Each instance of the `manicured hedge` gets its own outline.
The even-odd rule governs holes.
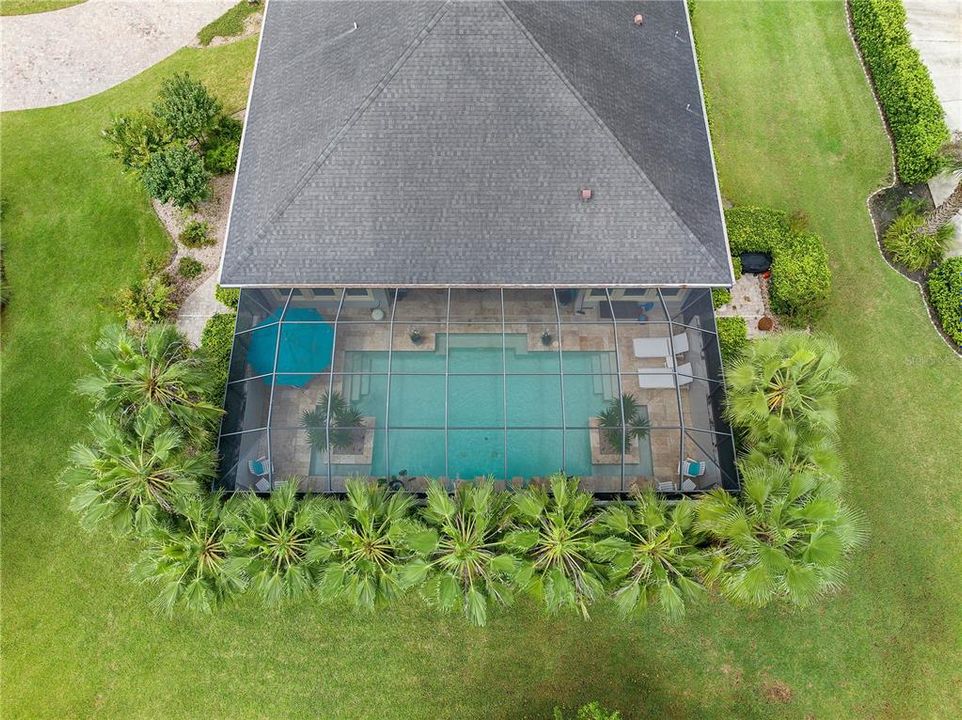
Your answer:
[[[773,209],[744,206],[728,209],[725,214],[731,251],[736,258],[743,252],[762,252],[772,255],[770,294],[772,310],[790,322],[803,323],[810,321],[819,315],[831,291],[831,278],[826,250],[819,236],[811,232],[793,230],[787,214]]]
[[[943,109],[935,91],[931,77],[918,52],[911,46],[909,33],[905,26],[906,16],[901,0],[850,0],[852,22],[856,38],[875,85],[876,92],[894,138],[898,176],[904,184],[914,184],[924,182],[939,172],[942,166],[939,150],[949,139],[949,131],[945,123]]]
[[[238,288],[225,288],[217,284],[215,291],[215,298],[224,305],[235,309],[238,308],[240,291]]]
[[[928,275],[928,288],[930,301],[938,316],[944,332],[958,344],[962,347],[962,257],[953,257],[942,262]]]
[[[725,367],[729,367],[741,357],[748,345],[747,324],[743,317],[735,316],[731,317],[716,317],[716,323],[722,360]]]
[[[211,393],[209,401],[218,405],[222,403],[229,372],[229,362],[233,341],[236,317],[236,313],[219,313],[214,315],[207,321],[201,336],[201,348],[210,365],[210,373],[216,377],[217,382]]]

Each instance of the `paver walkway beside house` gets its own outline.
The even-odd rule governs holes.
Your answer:
[[[932,76],[936,90],[945,111],[947,124],[952,132],[962,132],[962,0],[904,0],[907,16],[907,25],[912,37],[912,43],[919,51]],[[951,173],[933,179],[928,184],[935,202],[940,203],[951,193],[958,180]],[[949,255],[962,255],[962,216],[957,215],[954,220],[957,230]]]
[[[200,345],[201,336],[207,320],[215,314],[233,312],[230,308],[226,307],[215,298],[215,290],[217,283],[217,273],[212,273],[208,279],[188,295],[178,312],[176,324],[179,330],[196,346]]]
[[[0,36],[2,40],[2,84],[0,88],[0,111],[13,110],[56,105],[78,100],[103,91],[143,71],[192,41],[198,30],[236,4],[236,0],[88,0],[83,3],[57,11],[0,18]]]

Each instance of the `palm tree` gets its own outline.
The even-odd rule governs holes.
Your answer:
[[[346,497],[343,501],[325,503],[316,507],[314,522],[322,542],[317,555],[327,563],[318,586],[321,596],[326,599],[347,596],[359,607],[371,609],[394,600],[402,590],[399,575],[411,553],[404,540],[411,536],[416,527],[408,517],[414,501],[408,494],[390,492],[386,487],[355,477],[346,483]]]
[[[593,496],[578,490],[578,481],[559,473],[550,477],[550,494],[539,488],[530,488],[517,494],[513,498],[517,529],[507,534],[504,540],[505,548],[533,559],[520,561],[514,579],[516,584],[540,597],[549,611],[553,612],[564,608],[577,609],[587,618],[589,604],[603,594],[603,569],[591,558],[596,542],[592,531],[594,522],[590,512],[593,504]]]
[[[113,416],[124,424],[138,417],[164,418],[181,429],[184,435],[197,445],[207,442],[214,423],[223,411],[203,399],[209,396],[214,375],[209,372],[202,357],[192,355],[189,345],[174,327],[168,324],[150,326],[141,336],[135,335],[118,325],[107,326],[90,354],[98,373],[81,379],[77,383],[78,392],[91,398],[97,409]]]
[[[297,496],[298,483],[296,478],[290,478],[265,499],[249,494],[237,494],[227,502],[222,513],[222,519],[228,531],[225,541],[232,552],[243,558],[244,571],[250,578],[250,587],[266,604],[277,604],[284,600],[302,598],[312,587],[323,552],[315,532],[314,521],[317,499],[300,500]]]
[[[635,494],[632,505],[611,505],[598,517],[598,531],[606,536],[595,547],[596,557],[610,565],[610,581],[614,584],[613,597],[619,609],[626,615],[644,611],[651,603],[657,603],[671,620],[678,620],[685,613],[685,603],[699,600],[705,593],[699,577],[706,567],[706,555],[697,545],[694,537],[695,507],[691,500],[684,499],[671,507],[651,491]]]
[[[518,567],[518,560],[504,551],[502,539],[510,523],[510,504],[505,494],[495,492],[492,481],[460,485],[452,498],[439,482],[433,481],[428,485],[426,506],[421,512],[426,528],[409,536],[407,542],[419,556],[406,565],[402,574],[402,583],[406,586],[420,585],[427,602],[445,611],[461,609],[470,621],[481,627],[486,623],[489,602],[508,604],[513,599],[510,581]]]
[[[305,431],[313,448],[325,453],[329,445],[334,449],[351,447],[354,442],[356,433],[360,432],[363,427],[363,416],[360,410],[351,405],[338,391],[329,393],[325,392],[317,406],[313,409],[302,413],[301,426]]]
[[[116,532],[126,533],[134,529],[146,530],[154,527],[161,516],[160,512],[173,513],[178,502],[199,492],[200,483],[213,477],[215,461],[212,453],[184,453],[184,438],[178,428],[168,427],[150,417],[138,417],[131,428],[120,427],[115,421],[99,412],[90,425],[94,438],[90,444],[79,443],[70,450],[71,464],[62,476],[62,483],[75,491],[70,506],[88,527],[107,521]]]
[[[956,215],[962,208],[962,133],[955,133],[951,141],[943,147],[943,152],[946,158],[946,169],[956,175],[957,179],[956,186],[950,195],[938,206],[926,216],[925,223],[920,230],[921,234],[934,235]]]
[[[732,425],[746,432],[750,440],[764,439],[777,432],[788,422],[828,432],[834,431],[837,421],[837,395],[853,383],[852,376],[839,365],[840,352],[834,339],[795,331],[781,333],[758,339],[750,345],[745,354],[726,374],[728,400],[726,413]]]
[[[246,587],[245,558],[232,555],[226,540],[226,528],[221,517],[222,499],[215,494],[196,497],[190,497],[178,503],[176,519],[171,527],[161,526],[147,538],[146,546],[134,568],[134,577],[159,588],[154,603],[169,615],[178,607],[201,612],[209,612],[230,597],[243,591]]]
[[[718,544],[707,578],[711,583],[717,581],[724,596],[740,604],[761,607],[776,599],[783,599],[797,605],[805,605],[839,586],[843,577],[842,564],[846,556],[865,540],[865,527],[862,518],[843,504],[832,490],[823,486],[816,473],[794,472],[785,464],[774,461],[768,464],[742,468],[743,492],[739,499],[717,488],[704,496],[697,506],[697,526]]]
[[[641,407],[634,395],[625,392],[620,398],[615,398],[610,401],[603,412],[598,416],[599,424],[605,439],[611,448],[619,452],[629,452],[634,439],[641,439],[647,436],[649,432],[649,423],[646,417],[642,416]]]
[[[785,464],[793,471],[808,471],[822,475],[827,482],[829,478],[838,478],[841,472],[840,460],[834,439],[823,432],[806,426],[792,423],[785,423],[773,429],[769,435],[749,442],[744,454],[740,460],[743,466],[750,467],[758,465],[766,465],[774,458]]]

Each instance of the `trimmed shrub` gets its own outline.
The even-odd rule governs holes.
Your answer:
[[[215,291],[215,298],[224,305],[235,309],[238,307],[240,292],[239,288],[225,288],[217,284]]]
[[[193,248],[205,247],[214,244],[215,240],[209,236],[209,226],[206,221],[190,220],[185,225],[178,238],[181,243],[186,247]]]
[[[804,223],[792,220],[783,212],[771,209],[746,206],[731,208],[725,214],[731,251],[735,258],[743,252],[763,252],[772,256],[770,295],[772,309],[791,324],[810,322],[820,314],[831,292],[831,278],[827,254],[820,237],[814,233],[800,230]]]
[[[218,175],[233,172],[236,166],[242,130],[242,123],[228,116],[222,116],[208,138],[203,147],[206,168]]]
[[[142,177],[146,189],[152,197],[162,202],[171,202],[179,208],[192,207],[209,196],[210,191],[209,186],[210,174],[205,168],[203,159],[191,149],[181,144],[175,144],[151,156],[150,160],[143,170]]]
[[[120,291],[117,300],[119,309],[128,320],[150,323],[155,323],[168,318],[173,314],[177,307],[174,297],[175,290],[166,275],[158,273],[134,281]]]
[[[806,233],[787,237],[774,253],[770,289],[770,300],[773,311],[790,319],[807,322],[817,317],[822,311],[831,291],[831,278],[826,251],[819,236],[814,233]]]
[[[204,84],[191,78],[188,73],[174,75],[163,82],[158,100],[153,107],[153,114],[169,128],[174,138],[185,141],[190,140],[200,144],[214,127],[222,109],[220,102],[211,95]]]
[[[956,343],[962,347],[962,257],[951,257],[940,264],[928,275],[928,285],[929,299],[940,321],[943,331]]]
[[[716,325],[723,364],[728,367],[741,358],[749,343],[747,332],[747,324],[744,318],[737,316],[733,317],[716,317]]]
[[[924,222],[924,217],[916,212],[909,212],[901,215],[894,220],[887,229],[883,238],[883,245],[895,261],[901,264],[911,271],[922,271],[941,260],[955,227],[950,224],[942,226],[935,234],[929,235],[919,232]]]
[[[731,291],[726,288],[712,288],[711,292],[712,294],[713,309],[717,309],[731,302]]]
[[[220,405],[223,399],[229,372],[229,363],[233,342],[236,318],[236,313],[219,313],[212,316],[207,322],[202,332],[200,349],[209,367],[209,372],[212,378],[212,387],[208,401],[214,404]]]
[[[102,136],[110,145],[110,155],[120,161],[125,170],[142,170],[149,162],[152,156],[166,146],[171,140],[170,132],[158,118],[148,113],[139,112],[129,115],[122,115],[114,118],[110,124],[102,130]]]
[[[177,272],[180,277],[187,279],[192,279],[197,277],[204,271],[204,264],[194,258],[185,256],[180,259],[178,266]]]
[[[851,14],[855,36],[872,77],[878,97],[894,139],[898,176],[904,184],[923,183],[942,169],[941,147],[949,140],[949,132],[944,119],[944,114],[930,75],[919,54],[910,44],[910,37],[905,25],[906,15],[901,0],[850,0]]]
[[[731,208],[725,211],[725,217],[731,251],[732,255],[736,257],[745,252],[764,252],[774,256],[775,250],[788,235],[790,230],[787,214],[777,210],[750,206],[740,206]]]

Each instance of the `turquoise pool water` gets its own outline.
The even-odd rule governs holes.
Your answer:
[[[383,477],[406,470],[410,476],[444,476],[468,479],[483,475],[518,477],[544,476],[564,467],[569,474],[582,475],[621,473],[617,466],[592,466],[587,425],[618,392],[614,352],[564,352],[564,414],[567,430],[562,430],[562,389],[558,352],[528,351],[526,334],[507,334],[503,355],[501,334],[437,334],[435,351],[395,351],[391,358],[390,403],[387,374],[388,352],[348,351],[344,371],[358,374],[343,377],[344,395],[367,416],[376,417],[373,464],[370,468],[335,466],[336,475],[361,472]],[[448,434],[445,449],[445,366],[447,362]],[[313,473],[326,474],[326,467],[320,456],[315,456]],[[651,457],[644,440],[642,457]],[[502,355],[508,375],[502,376]]]

